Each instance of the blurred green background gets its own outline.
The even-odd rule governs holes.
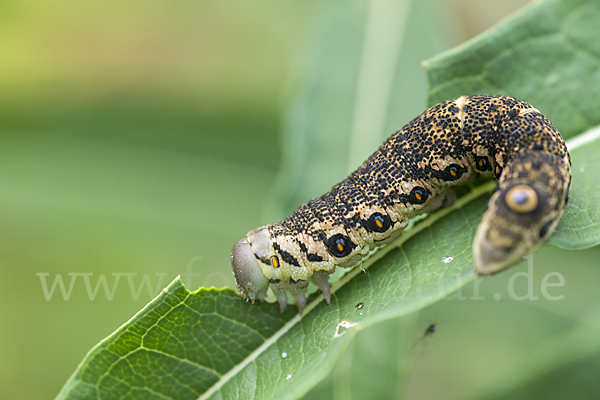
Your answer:
[[[280,2],[260,1],[201,2],[133,1],[128,2],[0,1],[0,303],[0,399],[52,399],[90,348],[121,325],[180,273],[194,272],[183,281],[191,288],[233,286],[228,257],[232,244],[250,229],[271,221],[273,203],[279,201],[272,188],[282,159],[281,127],[290,103],[302,88],[301,76],[307,66],[306,55],[314,45],[314,27],[325,12],[327,1]],[[424,22],[438,26],[432,39],[439,47],[422,49],[423,58],[403,60],[413,68],[407,78],[416,84],[417,109],[425,109],[425,77],[418,67],[422,59],[466,41],[527,2],[522,0],[431,0],[431,12],[421,14]],[[89,273],[92,290],[103,273],[112,291],[115,274],[128,274],[137,293],[146,273],[154,290],[143,288],[138,297],[132,295],[127,275],[122,275],[110,301],[102,287],[91,301],[81,275],[75,278],[69,300],[64,300],[58,286],[47,301],[39,274],[45,274],[49,288],[60,273],[68,291],[73,273]],[[433,391],[457,379],[456,371],[436,370],[434,366],[446,364],[417,357],[409,394],[414,398],[423,398],[423,387]],[[457,322],[445,337],[447,350],[465,334]],[[454,308],[456,322],[469,314],[459,308],[480,306],[465,301]],[[282,202],[279,207],[288,212],[298,205]],[[364,7],[366,2],[356,0],[352,7]],[[409,120],[404,116],[395,123],[399,126]],[[461,355],[449,352],[447,360]],[[422,21],[409,21],[417,27]],[[324,176],[329,185],[336,182]]]

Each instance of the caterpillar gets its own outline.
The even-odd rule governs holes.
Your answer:
[[[320,197],[313,199],[282,221],[252,230],[234,245],[231,256],[233,270],[239,293],[246,299],[263,301],[270,286],[283,312],[287,305],[287,290],[291,293],[301,314],[306,304],[305,292],[310,281],[321,290],[329,305],[331,294],[328,279],[337,266],[347,268],[356,266],[369,252],[398,238],[412,216],[437,210],[452,200],[450,187],[466,183],[478,174],[497,180],[497,185],[477,230],[473,246],[474,271],[480,275],[491,275],[517,264],[523,256],[536,250],[553,232],[565,208],[571,183],[571,162],[565,143],[558,131],[545,116],[526,102],[508,96],[492,95],[475,95],[446,101],[430,108],[389,137],[378,150],[345,180]]]

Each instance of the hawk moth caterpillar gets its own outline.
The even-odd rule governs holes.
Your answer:
[[[523,256],[536,250],[553,232],[565,208],[571,183],[570,156],[559,132],[544,115],[527,103],[508,96],[474,95],[446,101],[430,108],[389,137],[378,150],[345,180],[339,183],[321,197],[313,199],[282,221],[252,230],[234,245],[231,256],[233,270],[240,295],[251,300],[264,300],[268,287],[272,289],[283,311],[287,305],[287,290],[293,296],[301,314],[306,304],[305,292],[310,280],[322,291],[328,304],[330,300],[329,276],[337,267],[354,267],[375,248],[389,243],[397,238],[413,216],[440,208],[445,202],[451,186],[465,184],[477,174],[497,179],[497,186],[477,231],[473,246],[474,271],[480,275],[494,274],[518,263]]]

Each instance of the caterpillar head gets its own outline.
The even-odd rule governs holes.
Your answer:
[[[231,253],[231,260],[236,284],[242,297],[252,300],[258,299],[264,301],[269,284],[269,281],[260,267],[253,251],[247,239],[243,238],[238,241],[234,246]]]
[[[473,247],[475,272],[480,275],[489,275],[497,273],[520,262],[523,256],[533,253],[550,235],[554,230],[562,213],[562,207],[558,206],[556,199],[541,185],[520,183],[516,183],[497,191],[490,200],[488,208],[478,228]]]
[[[520,262],[523,257],[534,252],[549,237],[556,227],[566,205],[570,183],[570,165],[568,157],[564,158],[550,153],[532,150],[515,154],[502,169],[496,164],[499,188],[490,199],[488,207],[478,228],[473,247],[474,263],[475,272],[481,275],[488,275],[497,273]]]

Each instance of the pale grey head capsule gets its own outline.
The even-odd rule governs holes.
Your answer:
[[[266,278],[257,261],[251,247],[246,238],[238,240],[234,246],[231,253],[231,258],[233,271],[236,283],[242,296],[253,301],[257,298],[263,302],[269,285],[269,280]]]

